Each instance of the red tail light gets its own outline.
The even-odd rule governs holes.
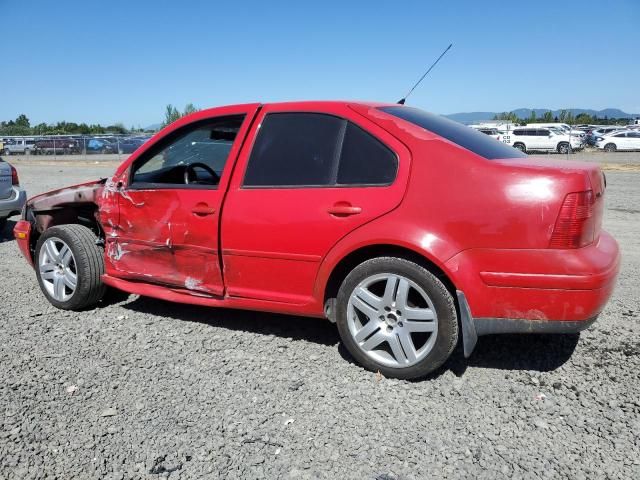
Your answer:
[[[12,181],[12,185],[17,186],[19,185],[19,179],[17,171],[15,167],[11,165]]]
[[[594,192],[590,191],[576,192],[567,195],[561,208],[556,222],[554,228],[550,243],[550,248],[559,248],[563,249],[580,248],[593,242],[595,233],[595,227],[596,221],[594,209],[595,199]]]

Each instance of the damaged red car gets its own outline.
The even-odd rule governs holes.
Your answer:
[[[362,366],[390,377],[414,378],[423,376],[443,365],[461,337],[465,355],[470,355],[479,336],[500,333],[573,333],[592,325],[612,294],[619,267],[618,243],[601,228],[606,184],[597,164],[536,159],[465,126],[409,106],[351,102],[298,102],[293,103],[237,105],[200,111],[171,124],[135,152],[107,179],[65,188],[30,199],[15,229],[16,241],[34,269],[44,296],[56,307],[75,310],[96,306],[108,287],[165,300],[205,306],[239,308],[327,318],[337,324],[342,343]]]

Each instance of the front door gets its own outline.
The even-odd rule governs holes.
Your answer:
[[[390,211],[399,204],[405,190],[409,166],[409,152],[400,142],[381,128],[365,119],[347,107],[314,111],[291,111],[287,105],[265,106],[258,116],[248,138],[256,138],[241,154],[225,204],[222,222],[222,243],[227,295],[294,304],[306,304],[312,301],[314,284],[321,261],[338,241],[362,225]]]
[[[258,106],[225,109],[224,115],[211,118],[203,118],[168,134],[142,153],[129,167],[128,178],[116,192],[119,206],[118,227],[107,238],[106,256],[110,273],[120,277],[221,296],[224,292],[219,253],[219,221],[221,207],[232,167],[249,122]]]

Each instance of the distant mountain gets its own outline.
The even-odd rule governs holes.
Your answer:
[[[601,118],[607,117],[610,118],[639,118],[640,114],[629,114],[619,109],[611,108],[601,110],[585,109],[571,108],[566,110],[571,112],[575,116],[581,113],[584,113]],[[501,112],[466,112],[450,114],[445,116],[455,121],[467,124],[492,119]],[[534,110],[536,115],[539,119],[545,113],[550,110],[554,117],[560,115],[561,110],[539,109],[518,108],[512,111],[520,118],[528,118]]]
[[[162,125],[161,123],[156,123],[158,124],[153,124],[148,126],[143,129],[146,131],[157,131],[161,129]]]

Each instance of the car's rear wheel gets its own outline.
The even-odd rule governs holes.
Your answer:
[[[80,225],[71,224],[48,228],[37,242],[36,251],[36,273],[41,289],[49,301],[56,307],[67,310],[79,310],[96,305],[104,295],[105,289],[100,277],[104,272],[104,262],[102,249],[96,244],[97,236],[88,228]]]
[[[558,144],[557,149],[558,153],[565,154],[569,153],[571,150],[570,144],[566,142],[562,142]]]
[[[609,143],[605,145],[604,150],[608,152],[614,152],[617,150],[617,146],[613,143]]]
[[[404,259],[393,257],[381,257],[366,261],[353,269],[341,285],[338,295],[336,309],[337,326],[343,343],[353,357],[363,366],[372,371],[378,371],[389,378],[413,379],[425,376],[440,367],[448,358],[456,345],[458,336],[458,323],[453,297],[438,278],[422,266]]]
[[[27,149],[24,150],[24,155],[30,155],[31,151],[31,150],[27,148]]]
[[[513,147],[519,150],[524,153],[526,153],[526,148],[524,144],[522,143],[514,143]]]
[[[3,152],[4,155],[9,156],[11,154],[10,150],[5,148]]]

